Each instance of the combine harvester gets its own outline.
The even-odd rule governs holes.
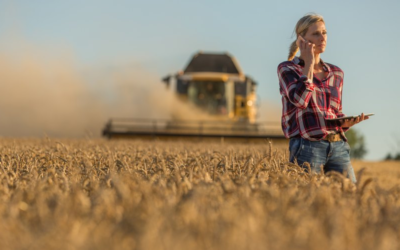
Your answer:
[[[181,101],[181,105],[192,107],[194,112],[200,110],[211,119],[195,120],[182,120],[177,118],[169,120],[139,119],[110,119],[103,131],[103,135],[109,138],[131,138],[169,140],[211,140],[253,142],[261,142],[265,143],[268,138],[278,142],[288,142],[281,131],[280,122],[270,122],[256,123],[257,110],[256,99],[256,82],[248,76],[244,75],[237,61],[230,54],[213,54],[200,52],[194,55],[184,71],[181,71],[174,75],[169,75],[162,79],[168,88],[172,87],[175,95]]]

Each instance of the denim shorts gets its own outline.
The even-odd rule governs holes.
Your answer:
[[[335,142],[331,142],[323,140],[317,141],[311,141],[301,138],[291,138],[289,143],[290,159],[289,157],[290,162],[297,162],[300,166],[305,167],[303,164],[307,161],[309,163],[312,171],[318,173],[321,171],[321,166],[323,166],[324,172],[335,171],[342,173],[347,172],[347,177],[355,184],[356,180],[353,167],[352,167],[350,159],[350,147],[348,143],[342,140]]]

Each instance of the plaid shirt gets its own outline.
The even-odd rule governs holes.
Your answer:
[[[298,136],[311,141],[318,141],[330,134],[340,132],[345,139],[344,130],[339,126],[338,122],[328,121],[325,119],[341,117],[345,116],[342,112],[343,71],[338,67],[321,61],[324,71],[328,73],[327,78],[320,80],[315,74],[311,84],[302,72],[304,67],[304,61],[296,56],[292,61],[286,61],[279,64],[277,71],[279,79],[280,88],[280,92],[282,96],[282,127],[284,134],[287,138],[298,137]]]

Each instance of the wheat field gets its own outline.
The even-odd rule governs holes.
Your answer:
[[[252,145],[246,144],[137,141],[110,141],[97,139],[75,140],[45,138],[41,139],[18,139],[2,138],[0,144],[0,249],[231,249],[355,249],[400,249],[400,164],[395,162],[353,162],[359,181],[356,186],[339,174],[309,174],[296,165],[288,163],[286,147],[276,147],[267,142],[262,145]]]

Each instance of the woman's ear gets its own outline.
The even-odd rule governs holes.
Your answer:
[[[298,35],[296,42],[297,47],[301,48],[300,47],[300,44],[299,37]]]
[[[299,34],[296,41],[296,45],[300,48],[300,42],[305,42],[305,39],[300,35]]]

